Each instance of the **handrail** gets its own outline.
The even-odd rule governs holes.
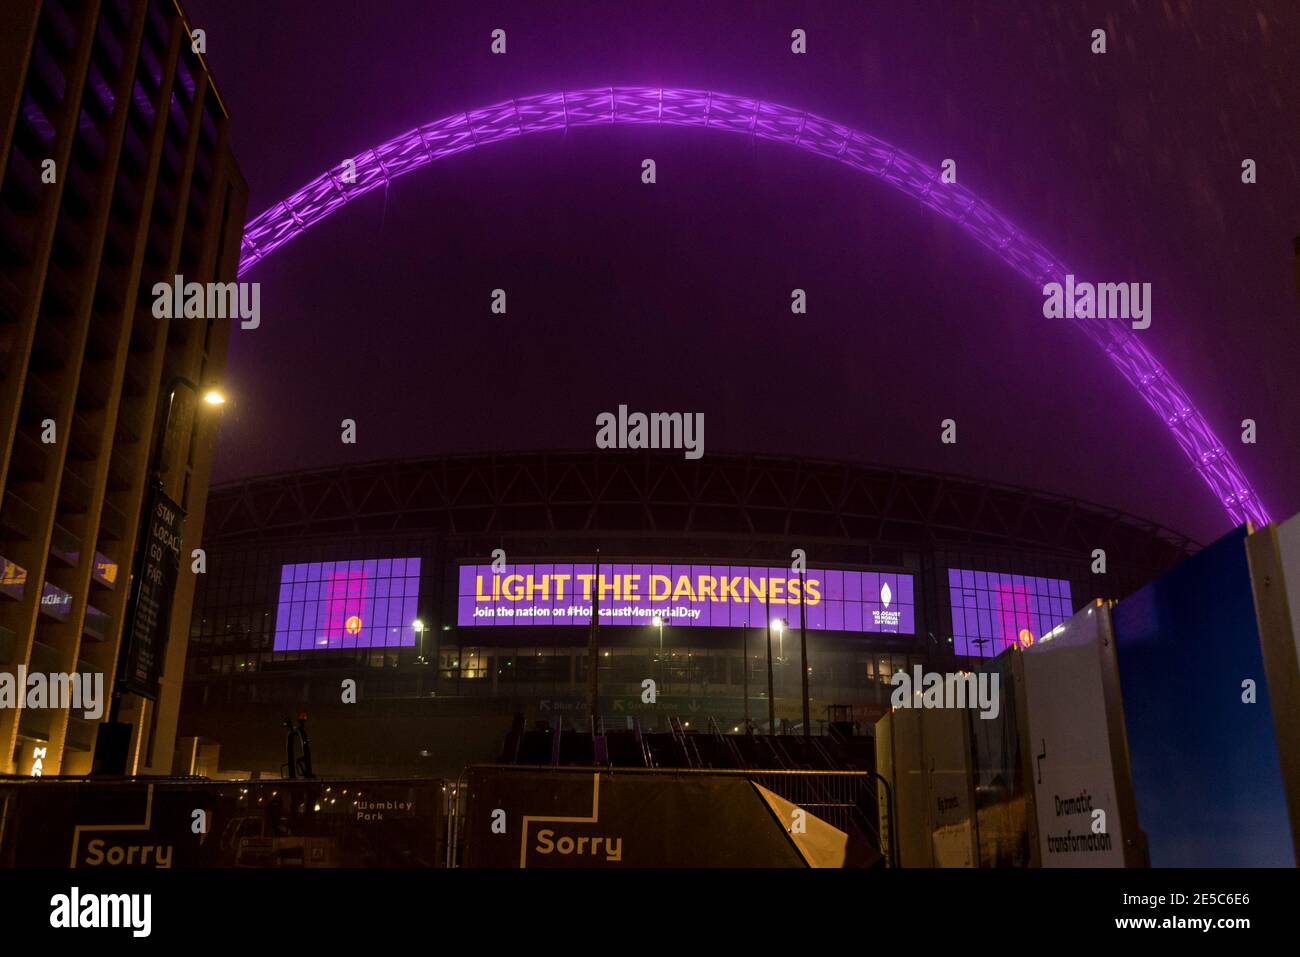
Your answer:
[[[715,718],[711,715],[709,719],[709,724],[714,733],[715,737],[721,741],[738,767],[745,769],[750,767],[732,737],[722,732]]]
[[[608,743],[604,731],[603,719],[596,716],[591,716],[591,739],[593,759],[594,763],[610,766]]]
[[[635,716],[633,720],[634,739],[638,746],[642,756],[643,764],[645,768],[653,768],[656,766],[652,752],[643,735],[639,716]]]
[[[790,770],[788,761],[778,750],[773,741],[776,735],[770,734],[755,736],[760,739],[778,765],[783,769]]]
[[[695,746],[693,740],[689,739],[683,727],[680,716],[673,715],[670,719],[669,724],[674,736],[674,740],[678,743],[687,762],[691,767],[700,768],[702,764],[698,750]],[[694,759],[692,764],[692,754]]]
[[[470,767],[466,766],[458,776],[448,812],[448,830],[447,869],[458,867],[458,849],[461,821],[460,823],[462,803],[461,796],[463,792],[463,781]]]
[[[805,740],[809,741],[817,752],[828,765],[832,766],[838,763],[830,754],[823,744],[814,736],[810,736]]]

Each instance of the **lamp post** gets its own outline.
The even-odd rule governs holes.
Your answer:
[[[772,646],[772,619],[770,615],[770,597],[765,599],[765,616],[767,623],[767,659],[768,711],[769,720],[768,731],[769,735],[775,733],[774,686],[773,675]]]
[[[161,484],[161,469],[166,439],[169,432],[176,394],[179,388],[184,387],[193,393],[209,406],[218,407],[225,404],[225,396],[220,390],[213,388],[208,389],[200,396],[199,386],[183,376],[175,376],[167,387],[167,403],[157,430],[151,457],[150,468],[147,484]]]
[[[774,698],[772,690],[773,684],[773,667],[771,651],[771,635],[773,631],[776,633],[778,642],[777,660],[783,662],[783,639],[784,623],[781,618],[770,619],[768,648],[769,652],[768,670],[769,686],[769,707],[770,715],[774,715]],[[770,721],[770,733],[775,734],[774,716]]]
[[[417,663],[425,663],[424,644],[424,636],[427,628],[421,619],[417,619],[413,621],[411,628],[415,631],[417,638]]]
[[[749,687],[748,644],[748,623],[747,618],[742,631],[742,675],[743,687],[745,734],[750,735]]]
[[[801,571],[800,576],[801,587],[800,592],[800,640],[801,658],[802,714],[805,738],[810,737],[810,705],[809,668],[807,654],[806,621],[806,604],[805,600],[806,582],[805,573]]]
[[[151,525],[152,509],[157,494],[166,494],[162,477],[166,443],[171,427],[177,392],[184,387],[209,406],[218,407],[225,403],[225,397],[219,390],[211,388],[201,393],[197,384],[182,376],[175,376],[166,387],[167,402],[158,416],[143,493],[130,581],[131,595],[115,662],[115,676],[107,719],[100,727],[96,750],[95,771],[104,774],[125,774],[129,732],[119,719],[127,661],[137,640],[136,617]],[[165,635],[170,623],[164,617],[157,624]],[[163,657],[159,648],[155,658]]]
[[[663,638],[663,634],[664,620],[660,615],[655,615],[652,620],[652,624],[658,628],[659,634],[659,642],[658,673],[659,685],[663,686],[663,653],[664,649]]]

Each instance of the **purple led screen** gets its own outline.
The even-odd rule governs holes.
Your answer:
[[[412,625],[417,616],[420,566],[420,558],[398,558],[288,564],[282,566],[273,650],[286,651],[413,646],[417,640]]]
[[[670,627],[763,627],[769,612],[765,600],[770,598],[770,615],[794,629],[800,626],[800,577],[787,568],[661,563],[621,563],[601,564],[600,619],[601,626],[650,626],[656,614]],[[460,566],[458,622],[460,626],[508,625],[531,626],[589,624],[594,579],[592,563],[511,565],[496,573],[489,564]],[[806,573],[808,629],[913,634],[915,627],[913,577],[907,573],[808,569]]]
[[[954,654],[981,657],[993,657],[1016,644],[1031,644],[1073,614],[1070,584],[1067,580],[959,569],[948,569],[954,646]]]

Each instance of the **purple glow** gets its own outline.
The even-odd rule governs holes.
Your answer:
[[[600,625],[653,627],[653,617],[659,614],[667,627],[766,627],[768,613],[793,630],[800,625],[799,576],[786,568],[670,563],[614,563],[601,566]],[[518,564],[494,573],[490,565],[462,565],[459,570],[459,626],[587,625],[590,621],[594,574],[591,563]],[[915,610],[912,575],[905,573],[808,569],[806,573],[808,630],[914,634]],[[771,588],[770,609],[764,598]]]
[[[803,110],[728,94],[675,88],[611,87],[527,96],[435,120],[352,158],[356,174],[345,179],[350,164],[341,162],[247,224],[241,246],[240,277],[269,254],[350,201],[410,171],[456,153],[528,133],[610,124],[667,125],[706,128],[789,144],[875,176],[953,222],[1040,289],[1048,282],[1063,282],[1071,270],[1018,227],[962,185],[941,183],[937,169],[873,136]],[[1236,526],[1247,520],[1266,525],[1270,518],[1252,485],[1187,395],[1124,322],[1080,319],[1073,322],[1100,348],[1168,429]]]
[[[411,626],[417,615],[420,566],[420,558],[389,559],[287,564],[282,566],[273,650],[283,651],[414,646],[417,638]]]
[[[978,657],[994,657],[1010,647],[1034,642],[1073,614],[1070,584],[1067,580],[958,569],[948,569],[955,655]]]

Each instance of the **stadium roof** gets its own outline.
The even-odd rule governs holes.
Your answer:
[[[587,450],[474,454],[390,460],[252,478],[216,487],[210,493],[204,538],[208,544],[428,532],[451,536],[507,536],[512,534],[689,536],[693,538],[777,538],[812,543],[864,542],[902,548],[975,546],[1028,549],[1078,557],[1098,548],[1133,565],[1164,568],[1197,549],[1195,542],[1162,526],[1089,502],[972,478],[871,465],[753,455],[712,454],[694,462],[676,452]]]

